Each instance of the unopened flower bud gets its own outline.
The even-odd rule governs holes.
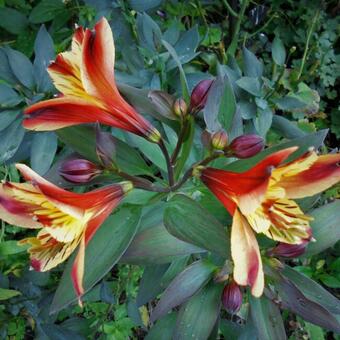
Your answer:
[[[296,50],[296,46],[292,46],[289,51],[291,54],[295,52]]]
[[[264,142],[263,138],[255,134],[249,134],[247,135],[243,135],[236,138],[232,141],[229,147],[229,149],[234,156],[238,158],[248,158],[253,156],[263,150],[264,146]]]
[[[213,79],[207,79],[199,82],[194,88],[191,94],[190,103],[190,110],[188,110],[192,113],[195,113],[203,109],[206,103],[208,95],[208,93],[213,83]]]
[[[99,175],[102,171],[97,165],[85,159],[72,159],[70,160],[64,161],[61,165],[59,169],[59,174],[68,181],[74,183],[87,183],[95,177]]]
[[[177,116],[183,118],[187,115],[188,111],[188,108],[186,103],[183,98],[180,98],[176,100],[175,101],[173,106],[173,110],[176,115]]]
[[[294,244],[280,243],[274,248],[268,251],[267,254],[270,256],[277,256],[282,257],[293,258],[298,257],[304,253],[309,242],[306,240],[302,240],[304,241],[300,244]]]
[[[211,138],[211,144],[213,148],[218,150],[222,150],[227,146],[228,140],[228,136],[226,132],[227,131],[221,130],[214,133]]]
[[[240,309],[242,305],[242,294],[241,290],[239,286],[236,282],[232,281],[224,287],[224,288],[222,296],[222,303],[224,307],[230,314],[234,314],[238,312]]]
[[[102,164],[105,168],[111,168],[115,166],[115,151],[116,151],[114,138],[110,133],[106,132],[102,132],[99,127],[98,125],[96,128],[96,152],[99,159]]]

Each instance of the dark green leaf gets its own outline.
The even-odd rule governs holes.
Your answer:
[[[154,309],[149,321],[153,322],[163,316],[174,307],[180,305],[197,292],[211,277],[216,268],[210,263],[203,261],[197,261],[189,266],[177,276],[175,278],[166,289],[162,295],[161,298]]]
[[[157,264],[168,263],[183,256],[195,253],[205,252],[204,250],[190,244],[177,239],[170,234],[168,232],[163,225],[158,225],[144,230],[138,233],[129,247],[123,256],[121,260],[124,263],[139,264]]]
[[[207,128],[208,132],[214,132],[220,130],[221,126],[219,122],[218,117],[219,113],[222,108],[220,108],[220,98],[222,97],[225,86],[224,80],[222,77],[218,77],[214,82],[210,88],[205,106],[203,112],[204,118]]]
[[[85,272],[83,284],[86,292],[90,290],[118,261],[129,245],[135,234],[138,228],[141,213],[140,209],[133,207],[121,207],[114,215],[110,216],[98,230],[86,248],[85,263]],[[56,313],[77,299],[71,280],[71,270],[73,262],[73,256],[68,262],[54,297],[51,308],[51,313]]]
[[[302,137],[305,135],[305,132],[298,128],[296,124],[293,122],[281,116],[275,115],[273,117],[272,125],[272,129],[276,132],[280,134],[282,136],[286,138],[291,139]]]
[[[250,77],[262,77],[263,73],[263,65],[261,61],[249,50],[247,48],[243,47],[243,52],[244,72],[245,76]]]
[[[286,51],[282,41],[277,35],[274,39],[271,47],[272,57],[274,61],[277,65],[283,66],[285,62],[286,58]]]
[[[279,293],[280,298],[282,307],[291,311],[301,316],[305,320],[313,323],[329,330],[340,333],[340,324],[338,320],[326,309],[317,303],[307,298],[295,284],[288,280],[282,277],[279,281],[274,284]]]
[[[39,30],[35,41],[34,46],[35,58],[33,67],[34,69],[34,73],[35,81],[37,85],[37,90],[41,92],[47,92],[53,90],[53,85],[50,77],[47,72],[47,68],[49,65],[51,60],[54,60],[55,54],[53,41],[51,37],[47,31],[44,25],[42,25]]]
[[[25,134],[25,130],[22,126],[22,119],[18,119],[13,122],[4,130],[0,132],[0,163],[4,162],[10,159],[15,153],[18,149],[23,139]]]
[[[18,95],[18,93],[8,86],[0,83],[0,107],[11,107],[15,106],[21,102],[22,101],[22,97]]]
[[[229,238],[226,231],[219,221],[200,205],[185,195],[179,194],[173,197],[167,204],[164,214],[164,223],[169,232],[178,238],[186,242],[188,242],[200,247],[217,253],[226,258],[230,256]]]
[[[8,57],[9,63],[13,73],[16,77],[22,84],[28,88],[33,89],[35,82],[33,72],[33,66],[29,59],[22,53],[7,47],[6,52]]]
[[[0,131],[2,131],[8,127],[17,117],[21,112],[21,110],[15,109],[8,109],[6,110],[0,111]]]
[[[17,241],[11,240],[7,240],[9,241],[4,241],[0,242],[0,256],[6,256],[19,253],[27,250],[28,247],[25,245],[19,245]]]
[[[131,8],[136,11],[143,12],[143,11],[147,11],[160,5],[163,1],[164,0],[143,0],[142,2],[139,0],[128,0],[129,3]]]
[[[292,111],[302,109],[306,107],[306,104],[298,98],[287,95],[287,96],[274,100],[274,102],[278,108],[284,111]]]
[[[167,263],[162,265],[146,266],[143,273],[139,286],[138,293],[136,300],[137,306],[141,306],[147,303],[156,297],[162,290],[161,279],[169,266]]]
[[[14,34],[18,34],[23,31],[24,31],[28,23],[28,21],[25,15],[14,9],[10,8],[3,7],[1,8],[0,9],[0,26],[9,32]]]
[[[250,306],[251,316],[254,324],[257,330],[258,338],[262,340],[283,340],[287,339],[283,322],[279,308],[272,302],[264,296],[260,298],[256,298],[250,295]]]
[[[236,110],[236,101],[233,89],[229,79],[227,75],[224,78],[224,88],[219,108],[219,112],[218,117],[219,117],[219,121],[224,129],[228,132],[231,128],[234,117]]]
[[[321,305],[327,309],[331,312],[336,314],[340,314],[340,301],[312,279],[286,265],[282,271],[282,275],[294,283],[297,287],[306,297],[315,302]]]
[[[18,291],[9,289],[0,288],[0,301],[6,300],[11,298],[15,296],[21,295],[22,294]]]
[[[236,81],[236,83],[239,87],[243,89],[249,93],[255,96],[261,96],[261,86],[260,82],[257,78],[251,77],[242,77]]]
[[[332,203],[327,204],[308,213],[315,219],[311,222],[311,226],[313,231],[313,236],[316,241],[309,243],[306,251],[305,256],[309,256],[317,254],[334,245],[340,238],[340,230],[339,226],[340,216],[340,201],[338,200]]]
[[[241,325],[236,322],[233,322],[229,320],[223,319],[220,320],[220,325],[219,325],[221,332],[225,339],[235,340],[239,339],[240,336],[244,330],[245,327]]]
[[[56,134],[53,132],[41,132],[34,135],[31,147],[31,166],[33,170],[42,175],[44,175],[49,169],[52,164],[55,154],[57,150],[58,142]]]
[[[157,322],[151,329],[148,333],[145,338],[145,340],[171,340],[174,338],[172,337],[176,323],[177,315],[178,314],[174,312],[167,315],[161,319],[157,321]]]
[[[29,19],[31,23],[37,24],[46,22],[51,20],[59,13],[64,10],[64,5],[63,1],[59,0],[42,0],[38,5],[34,7],[30,14]]]
[[[162,41],[163,46],[167,49],[167,50],[175,62],[179,70],[180,76],[182,95],[182,96],[188,104],[190,97],[189,92],[188,85],[185,73],[183,69],[182,64],[175,50],[167,41],[163,40]]]
[[[173,338],[177,340],[185,340],[189,339],[202,340],[206,340],[209,336],[216,322],[220,309],[220,303],[223,286],[221,285],[217,285],[211,282],[190,299],[186,304],[181,307],[178,315],[176,327]]]
[[[10,66],[8,58],[4,48],[0,48],[0,79],[3,80],[4,80],[10,84],[16,84],[18,81],[14,75]]]

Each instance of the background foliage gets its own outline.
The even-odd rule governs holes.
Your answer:
[[[203,128],[203,120],[212,132],[222,126],[227,129],[230,139],[245,132],[255,132],[265,137],[268,147],[294,139],[294,143],[306,147],[313,145],[332,152],[340,143],[340,118],[337,94],[339,67],[337,41],[339,26],[337,1],[299,1],[230,1],[231,9],[226,1],[178,1],[172,0],[119,1],[1,0],[0,5],[0,174],[2,179],[17,181],[21,178],[12,163],[26,160],[34,170],[52,180],[65,185],[56,175],[57,162],[74,150],[90,158],[95,151],[89,140],[95,140],[92,131],[84,127],[56,133],[52,132],[35,133],[25,131],[21,126],[23,108],[29,104],[54,96],[55,90],[45,70],[56,54],[68,48],[75,24],[91,26],[103,15],[110,19],[117,49],[116,76],[122,92],[140,112],[159,117],[165,124],[155,123],[166,135],[171,149],[175,137],[169,112],[160,117],[152,103],[144,99],[149,90],[162,90],[185,98],[199,80],[217,76],[213,94],[221,99],[220,103],[208,101],[199,124]],[[67,276],[68,265],[61,266],[46,274],[28,270],[28,258],[24,249],[15,242],[30,233],[2,222],[0,240],[0,337],[11,339],[94,339],[125,339],[129,338],[170,339],[178,316],[188,324],[192,317],[193,329],[182,330],[178,324],[176,331],[187,336],[208,332],[226,338],[249,338],[274,339],[279,324],[263,330],[268,311],[274,316],[277,311],[267,298],[259,302],[248,299],[238,315],[231,316],[223,311],[219,325],[208,317],[214,313],[214,301],[219,299],[220,287],[209,288],[209,284],[200,290],[212,277],[214,269],[201,257],[192,255],[210,247],[201,239],[193,240],[182,232],[201,221],[198,207],[177,195],[165,205],[157,203],[159,194],[135,191],[125,200],[123,205],[98,232],[95,241],[105,249],[111,222],[131,215],[136,220],[119,224],[127,243],[137,234],[117,265],[113,267],[125,249],[115,255],[113,246],[101,255],[105,260],[97,274],[101,279],[86,277],[89,283],[83,310],[71,303],[73,295],[68,296],[66,279],[60,280],[64,269]],[[322,206],[339,197],[339,187],[335,187],[321,196],[303,201],[304,212],[319,207],[310,213],[316,217],[312,227],[323,241],[311,246],[304,257],[290,261],[295,273],[284,273],[288,277],[300,272],[313,279],[333,294],[339,296],[340,280],[339,243],[334,244],[339,237],[339,201]],[[161,155],[149,144],[137,137],[114,131],[119,141],[118,163],[131,173],[152,176],[166,168]],[[229,216],[198,182],[182,189],[207,208],[205,223],[216,226],[216,240],[212,240],[212,249],[224,257],[226,246],[219,235]],[[315,312],[300,310],[302,318],[287,312],[283,313],[284,327],[290,339],[315,339],[338,338],[335,334],[311,323],[314,319],[305,314]],[[162,306],[155,307],[155,299],[176,276],[175,289],[182,291],[177,304],[162,295]],[[178,226],[172,217],[183,203],[197,220]],[[202,152],[199,129],[194,139],[194,152],[188,157],[191,162],[199,158]],[[249,304],[263,320],[254,317],[245,327]],[[195,292],[199,292],[183,306],[162,318],[171,308],[179,305]],[[147,335],[150,313],[154,319],[161,318]],[[188,265],[186,275],[195,279],[190,281],[177,276]],[[156,247],[155,238],[167,245],[162,251]],[[233,10],[245,15],[239,19],[231,14]],[[110,233],[111,241],[119,244],[115,234]],[[89,249],[88,257],[95,256],[95,249]],[[330,129],[325,142],[323,129]],[[72,189],[82,192],[86,188],[79,186]],[[142,157],[139,151],[142,147],[146,157]],[[282,285],[282,291],[287,291],[287,286]],[[232,121],[230,113],[235,111]],[[309,287],[310,281],[302,285]]]

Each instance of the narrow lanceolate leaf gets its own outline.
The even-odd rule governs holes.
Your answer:
[[[277,65],[283,66],[285,62],[286,58],[286,51],[282,41],[277,35],[273,40],[271,49],[272,55],[272,57],[274,61]]]
[[[53,161],[58,146],[58,142],[57,137],[54,132],[41,132],[34,135],[31,148],[31,165],[32,169],[41,175],[44,175],[50,167]]]
[[[173,236],[167,231],[163,225],[159,225],[146,229],[138,233],[129,247],[122,257],[121,262],[132,264],[157,264],[168,263],[183,256],[192,254],[193,253],[197,253],[204,252],[204,250],[193,245],[182,241]]]
[[[22,294],[18,291],[9,289],[0,288],[0,301],[9,299],[16,296],[17,296]]]
[[[250,303],[251,317],[255,326],[257,330],[258,338],[262,340],[283,340],[287,339],[283,322],[279,308],[272,302],[264,296],[257,298],[250,296]]]
[[[332,203],[327,204],[308,213],[315,219],[311,223],[312,228],[313,232],[313,236],[316,241],[309,243],[306,252],[303,256],[309,256],[317,254],[334,245],[340,238],[340,230],[339,226],[340,218],[340,199]]]
[[[281,302],[281,306],[286,309],[301,316],[305,320],[313,323],[329,330],[339,333],[340,331],[340,324],[333,314],[332,314],[324,307],[308,298],[294,283],[283,277],[275,283],[275,287],[278,291]]]
[[[176,328],[174,332],[173,339],[180,340],[194,339],[197,340],[206,340],[212,331],[220,311],[220,302],[223,285],[217,285],[211,282],[190,299],[186,304],[181,307],[177,320]]]
[[[340,300],[339,300],[320,285],[313,280],[301,273],[288,266],[285,266],[282,272],[282,275],[292,282],[301,290],[303,294],[311,300],[321,305],[331,312],[336,314],[340,314]]]
[[[189,266],[176,277],[170,284],[167,288],[162,295],[160,300],[153,311],[153,312],[149,321],[153,322],[158,319],[164,315],[173,308],[183,303],[190,297],[196,293],[211,277],[215,268],[213,265],[205,261],[197,261]]]
[[[139,208],[127,206],[119,209],[114,215],[110,216],[98,230],[88,245],[85,252],[85,265],[84,286],[85,292],[89,291],[118,261],[127,248],[138,229],[141,213]],[[71,303],[77,300],[75,292],[72,285],[71,276],[71,272],[74,256],[68,262],[53,300],[51,308],[51,313],[56,313]]]
[[[192,243],[197,246],[217,253],[225,258],[230,256],[229,236],[221,223],[212,215],[199,204],[190,198],[181,194],[177,194],[167,203],[164,215],[164,224],[169,232],[176,237],[186,242]]]

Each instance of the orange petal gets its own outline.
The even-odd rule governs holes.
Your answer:
[[[262,266],[262,262],[258,245],[256,238],[249,224],[243,215],[236,209],[233,219],[233,222],[231,234],[231,252],[234,265],[234,280],[240,285],[251,285],[251,294],[257,297],[262,295],[264,287],[264,275]]]
[[[110,106],[117,102],[117,99],[124,102],[119,93],[115,83],[114,76],[115,48],[111,29],[106,19],[102,18],[94,27],[94,32],[86,30],[83,42],[81,72],[82,82],[87,92],[93,96],[101,99]]]
[[[282,178],[277,185],[285,189],[288,198],[301,198],[309,196],[312,196],[329,188],[340,181],[340,153],[336,154],[332,154],[319,156],[309,169],[301,172],[293,176]]]
[[[78,299],[79,305],[82,306],[81,297],[84,293],[83,282],[84,271],[85,261],[85,240],[83,236],[80,242],[78,253],[73,264],[72,269],[71,275],[73,283]]]

